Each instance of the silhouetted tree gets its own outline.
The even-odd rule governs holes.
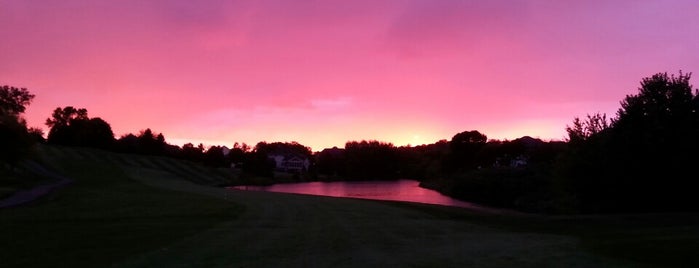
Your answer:
[[[163,156],[174,157],[183,159],[186,158],[182,148],[178,146],[169,144],[162,133],[156,134],[149,128],[139,131],[138,135],[131,134],[122,135],[116,142],[114,150],[119,152]],[[198,154],[196,157],[188,160],[200,161],[201,159]]]
[[[247,144],[235,142],[233,146],[234,147],[230,149],[228,156],[227,154],[227,162],[235,164],[236,167],[242,167],[243,162],[245,162],[246,154],[250,152],[250,148]]]
[[[680,72],[678,76],[659,73],[642,80],[638,94],[628,96],[621,102],[621,106],[613,123],[613,130],[610,137],[612,161],[617,164],[611,167],[613,176],[622,178],[618,186],[620,191],[624,191],[625,200],[634,200],[634,204],[624,204],[631,206],[642,205],[652,210],[667,209],[671,207],[679,208],[691,206],[699,209],[695,195],[690,189],[695,179],[692,173],[696,172],[694,167],[699,159],[699,107],[697,100],[697,92],[689,83],[691,75]],[[648,195],[654,195],[662,200],[648,200]]]
[[[76,145],[77,139],[76,129],[71,127],[72,124],[77,121],[88,121],[87,110],[85,109],[76,109],[70,105],[64,108],[59,107],[54,110],[50,118],[47,118],[45,124],[50,128],[47,140],[50,143],[70,145]]]
[[[611,119],[611,125],[607,127],[604,118],[599,116],[588,116],[588,121],[581,123],[577,119],[572,127],[568,127],[569,137],[569,149],[557,165],[563,183],[581,205],[581,210],[589,212],[620,211],[657,211],[699,209],[699,205],[692,190],[694,181],[694,167],[699,159],[699,109],[697,91],[689,84],[690,74],[681,73],[677,76],[660,73],[642,79],[638,94],[626,96],[622,102],[616,118]]]
[[[301,144],[297,142],[274,142],[270,143],[264,142],[260,142],[254,147],[253,151],[268,154],[274,153],[279,154],[296,154],[301,156],[310,158],[312,156],[312,152],[310,148]]]
[[[252,151],[246,154],[245,160],[243,163],[243,170],[247,173],[265,177],[272,177],[274,168],[276,164],[273,159],[270,159],[268,155],[271,151],[270,144],[263,142],[259,142]]]
[[[342,177],[346,175],[346,165],[345,150],[336,147],[332,147],[334,148],[325,149],[320,152],[316,155],[316,161],[318,173],[331,176]]]
[[[29,92],[26,88],[18,88],[5,85],[0,88],[0,160],[10,164],[13,167],[21,158],[25,156],[30,146],[33,142],[32,136],[27,129],[25,120],[20,116],[24,112],[35,96]]]
[[[2,114],[0,117],[0,160],[7,163],[12,167],[21,159],[26,156],[29,148],[32,143],[29,134],[28,136],[26,125],[24,121],[11,114]]]
[[[453,170],[469,170],[478,167],[477,156],[482,148],[484,147],[487,141],[487,136],[475,130],[470,131],[464,131],[453,136],[450,142],[450,158],[449,167]]]
[[[35,95],[29,93],[29,91],[25,88],[18,88],[5,85],[0,88],[0,114],[7,114],[18,115],[24,113],[26,108],[31,102],[34,99]]]
[[[46,124],[50,129],[47,139],[49,143],[76,146],[83,146],[107,149],[111,149],[115,141],[111,126],[105,121],[98,117],[89,119],[87,110],[83,108],[77,109],[71,106],[63,108],[56,108],[53,112],[51,117],[46,120]]]
[[[160,155],[164,154],[165,144],[164,137],[161,133],[156,136],[150,128],[146,129],[141,131],[138,137],[138,141],[139,151],[144,154],[156,155]]]
[[[90,119],[86,121],[77,121],[75,127],[80,131],[78,135],[79,138],[82,139],[81,145],[91,147],[106,149],[111,149],[115,141],[113,132],[110,125],[105,121],[99,117],[95,117]],[[79,126],[80,124],[84,124],[84,126]]]
[[[211,146],[204,154],[203,158],[203,162],[207,165],[215,167],[222,167],[226,166],[227,162],[223,151],[223,147],[219,146]]]
[[[32,142],[44,143],[45,142],[44,133],[42,129],[34,127],[31,127],[27,129],[27,131]]]
[[[165,138],[163,134],[161,133],[159,133],[156,138],[156,143],[159,144],[166,144]]]
[[[115,150],[118,152],[127,153],[142,153],[140,149],[139,142],[139,138],[135,135],[131,133],[127,134],[125,134],[120,137],[116,142]]]
[[[374,180],[395,179],[400,178],[399,169],[399,159],[396,151],[396,147],[391,143],[382,142],[374,140],[368,141],[364,140],[360,142],[352,141],[345,143],[346,172],[349,179],[364,180]]]
[[[52,128],[55,126],[61,127],[70,125],[73,121],[80,120],[88,120],[87,110],[83,108],[76,109],[71,106],[67,106],[63,108],[58,107],[54,110],[51,117],[47,119],[45,124],[50,128]]]
[[[597,134],[609,128],[609,122],[605,114],[597,113],[593,115],[587,115],[587,119],[582,120],[578,117],[574,118],[573,125],[571,126],[566,126],[566,131],[568,135],[568,141],[573,142],[584,141]]]
[[[195,146],[191,143],[187,143],[182,146],[182,154],[183,158],[194,161],[201,161],[203,158],[203,153],[204,149],[202,144],[198,145],[200,146]]]

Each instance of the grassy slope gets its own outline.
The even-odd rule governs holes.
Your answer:
[[[0,194],[0,199],[11,196],[17,191],[25,190],[44,184],[53,182],[52,180],[36,174],[23,171],[28,167],[28,163],[22,162],[17,165],[15,172],[10,172],[6,167],[0,166]],[[5,165],[5,164],[0,162],[0,165]]]
[[[44,147],[49,162],[76,179],[76,183],[41,201],[26,207],[0,210],[0,230],[13,230],[0,233],[0,266],[15,267],[53,266],[58,263],[70,267],[102,267],[111,264],[118,267],[317,267],[389,266],[394,267],[629,267],[696,267],[698,263],[699,219],[694,215],[673,215],[574,217],[511,216],[488,215],[463,209],[426,205],[255,192],[231,191],[201,185],[215,185],[226,179],[226,173],[171,159],[114,154],[88,149]]]
[[[60,168],[61,173],[68,175],[76,180],[74,184],[27,206],[0,210],[0,245],[0,267],[43,267],[57,265],[67,267],[98,267],[131,256],[162,247],[220,223],[234,218],[242,211],[240,207],[227,202],[192,194],[186,194],[153,188],[131,180],[112,157],[124,157],[119,155],[87,150],[64,148],[44,147],[47,163]]]

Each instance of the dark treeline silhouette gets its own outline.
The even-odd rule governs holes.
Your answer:
[[[406,146],[397,147],[390,143],[375,141],[348,142],[344,149],[333,148],[324,150],[316,154],[318,174],[320,180],[368,180],[411,179],[420,180],[423,187],[434,189],[457,198],[498,206],[541,211],[545,205],[541,202],[551,202],[552,190],[551,172],[554,161],[566,149],[566,143],[561,141],[544,141],[526,136],[512,141],[488,140],[487,136],[477,131],[473,130],[459,133],[453,136],[451,140],[441,140],[433,144],[410,147]]]
[[[67,106],[63,108],[56,108],[50,118],[46,119],[46,124],[50,129],[47,139],[48,144],[99,148],[116,152],[171,157],[189,160],[217,167],[222,167],[228,164],[221,146],[212,146],[206,149],[202,143],[195,147],[191,142],[181,147],[167,143],[162,133],[155,133],[149,128],[142,130],[137,134],[126,134],[116,140],[109,124],[99,117],[90,118],[86,109]]]
[[[396,147],[391,143],[372,140],[346,142],[344,150],[336,147],[325,149],[315,154],[317,174],[319,180],[388,180],[406,178],[424,178],[429,172],[437,169],[434,165],[439,165],[444,149],[441,143],[411,147]]]
[[[616,115],[610,119],[604,114],[592,114],[583,119],[575,118],[572,125],[566,127],[569,136],[566,143],[551,142],[537,145],[529,139],[512,142],[495,150],[484,150],[493,142],[468,144],[465,155],[456,151],[458,145],[451,141],[451,154],[441,180],[435,179],[426,181],[423,185],[461,199],[529,211],[561,213],[663,212],[672,211],[696,211],[699,207],[695,193],[696,167],[699,157],[699,94],[689,83],[690,75],[681,73],[677,76],[661,73],[642,79],[638,94],[625,96]],[[515,154],[498,150],[515,146],[521,153]],[[476,146],[483,150],[474,157],[471,153]],[[497,156],[496,165],[486,165],[492,161],[492,156]],[[509,167],[502,168],[507,161],[511,161]],[[492,154],[485,151],[497,152]]]
[[[345,174],[348,179],[396,179],[400,177],[399,170],[400,161],[397,150],[393,144],[376,141],[363,141],[359,142],[354,141],[345,143],[345,155],[346,167]]]
[[[195,146],[193,143],[187,143],[181,146],[174,145],[167,143],[164,134],[155,132],[149,128],[140,131],[138,134],[129,134],[123,135],[117,140],[111,150],[122,153],[127,153],[170,157],[198,162],[211,167],[228,167],[231,162],[226,156],[226,152],[224,152],[224,147],[216,145],[207,148],[201,143]]]
[[[274,161],[269,156],[273,153],[285,153],[299,155],[312,160],[312,153],[309,148],[296,142],[275,142],[271,143],[261,142],[252,148],[244,143],[234,143],[233,148],[217,145],[206,147],[201,143],[197,145],[188,142],[181,147],[167,143],[164,134],[154,132],[149,128],[142,130],[137,134],[126,134],[116,140],[110,126],[107,122],[99,118],[89,118],[87,109],[68,106],[63,108],[56,108],[51,117],[46,120],[46,124],[50,129],[47,142],[51,144],[99,148],[116,152],[170,157],[188,160],[214,167],[234,167],[242,170],[247,174],[272,178],[276,167]],[[304,170],[306,175],[305,180],[309,179],[308,170]],[[269,183],[269,179],[264,182]]]
[[[307,147],[295,142],[260,142],[253,147],[235,142],[233,147],[186,144],[181,147],[167,143],[163,134],[147,129],[115,139],[109,124],[98,117],[90,118],[86,110],[69,106],[56,109],[46,123],[50,127],[47,142],[53,144],[94,147],[118,152],[176,157],[216,167],[233,167],[242,170],[242,176],[269,178],[264,180],[241,180],[241,182],[266,183],[317,180],[367,180],[412,179],[421,181],[421,186],[439,191],[455,198],[496,206],[535,212],[560,213],[652,212],[667,211],[696,211],[699,207],[694,191],[695,169],[699,157],[699,93],[689,83],[690,75],[681,73],[677,76],[660,73],[642,79],[637,95],[627,95],[621,102],[621,107],[613,118],[598,113],[575,119],[566,129],[569,138],[565,141],[545,141],[527,136],[512,140],[490,140],[476,129],[455,134],[451,139],[420,146],[395,146],[390,143],[372,140],[348,141],[343,148],[330,148],[314,153]],[[10,166],[24,156],[33,142],[42,141],[41,130],[28,128],[21,115],[34,97],[25,89],[3,86],[0,91],[0,128],[1,160]],[[284,177],[278,174],[293,174]]]
[[[486,142],[486,136],[475,131],[467,131],[455,135],[450,142],[449,151],[446,156],[443,169],[439,177],[431,177],[420,184],[424,187],[431,188],[451,196],[469,201],[501,207],[515,208],[528,211],[541,211],[550,210],[551,200],[556,192],[553,188],[555,184],[552,180],[551,170],[557,158],[566,148],[565,142],[559,141],[545,141],[527,136],[510,141],[490,140]]]
[[[139,132],[138,135],[130,134],[122,135],[115,143],[114,150],[120,152],[150,155],[173,156],[179,156],[183,155],[182,148],[167,143],[163,134],[161,133],[156,134],[149,128],[148,128]],[[191,159],[195,159],[194,155]]]
[[[603,114],[588,115],[585,119],[575,118],[571,126],[566,126],[568,141],[543,141],[526,136],[512,141],[487,140],[486,136],[475,130],[458,133],[450,140],[414,147],[396,147],[391,144],[374,141],[348,142],[344,150],[335,148],[322,151],[317,155],[318,171],[321,176],[349,179],[381,179],[408,178],[422,180],[421,185],[460,199],[491,205],[536,212],[567,213],[642,212],[667,211],[693,211],[699,209],[699,203],[694,196],[695,167],[699,159],[699,95],[689,83],[690,74],[681,73],[677,76],[661,73],[642,79],[638,94],[626,96],[615,117],[610,119]]]

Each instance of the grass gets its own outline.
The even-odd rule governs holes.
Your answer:
[[[53,266],[76,267],[95,267],[104,266],[121,259],[163,247],[238,216],[243,208],[234,204],[203,196],[163,190],[144,185],[129,178],[120,167],[110,162],[102,162],[99,157],[76,157],[74,149],[60,149],[50,148],[52,154],[48,160],[65,174],[76,180],[74,184],[27,206],[0,210],[0,239],[2,246],[0,253],[0,267],[44,267]],[[95,156],[100,153],[91,153]]]
[[[43,184],[49,183],[53,180],[27,171],[28,166],[27,163],[18,163],[12,172],[9,166],[0,166],[0,199],[11,196],[17,191],[28,189]],[[0,165],[4,165],[4,163],[0,163]]]
[[[212,186],[230,179],[224,171],[173,159],[111,153],[98,150],[46,146],[41,148],[45,164],[74,179],[75,183],[27,206],[0,210],[0,267],[269,267],[358,267],[464,267],[699,267],[699,216],[694,214],[619,215],[578,216],[498,215],[458,208],[399,202],[362,200],[259,192],[229,191]]]
[[[399,202],[389,202],[393,206],[410,208],[422,211],[437,218],[448,220],[468,222],[515,232],[544,233],[577,237],[584,249],[605,256],[624,259],[653,267],[699,267],[699,213],[674,213],[601,215],[553,216],[538,215],[534,214],[521,216],[485,214],[451,207],[436,206],[425,204],[411,204]]]
[[[21,185],[18,183],[22,181],[13,173],[8,172],[10,171],[5,171],[4,169],[0,169],[0,199],[12,195],[16,191],[20,189]]]

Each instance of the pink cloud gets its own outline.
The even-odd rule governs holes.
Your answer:
[[[527,133],[544,138],[561,138],[565,125],[575,117],[595,112],[614,112],[624,95],[634,93],[641,78],[657,72],[696,71],[699,67],[699,54],[694,47],[699,24],[692,23],[699,5],[691,1],[602,1],[563,3],[556,1],[230,1],[76,1],[34,2],[9,0],[0,2],[0,35],[8,37],[0,45],[0,83],[29,88],[37,97],[26,113],[30,125],[39,126],[55,107],[69,105],[87,108],[91,115],[105,118],[119,135],[150,127],[177,141],[197,140],[215,142],[295,140],[319,149],[359,139],[381,139],[400,144],[435,141],[465,130],[479,129],[490,137],[513,138]]]

